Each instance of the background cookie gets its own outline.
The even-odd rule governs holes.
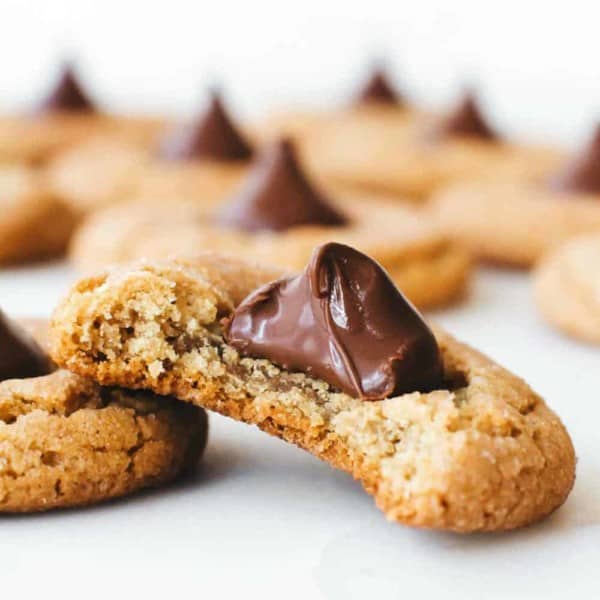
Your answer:
[[[534,273],[533,279],[536,304],[544,317],[549,323],[570,335],[592,343],[600,343],[600,234],[577,237],[565,243],[543,259]]]
[[[97,136],[58,154],[47,168],[48,179],[52,188],[79,214],[86,214],[110,205],[138,200],[154,204],[171,204],[175,202],[191,201],[211,209],[220,203],[235,187],[246,172],[252,156],[252,148],[230,118],[218,96],[213,96],[208,108],[195,121],[163,128],[159,133],[157,124],[149,128],[153,136],[152,141],[140,145],[128,132],[134,126],[127,122],[120,124],[119,118],[112,117],[113,125]],[[139,127],[143,130],[143,120]]]
[[[108,209],[90,216],[76,233],[70,248],[70,256],[82,271],[89,272],[102,267],[141,258],[192,257],[202,251],[212,250],[233,256],[239,256],[292,271],[302,268],[315,246],[329,240],[351,243],[374,256],[387,270],[408,297],[420,307],[440,306],[458,299],[466,293],[471,272],[470,256],[434,224],[409,209],[375,201],[348,202],[340,206],[357,221],[348,228],[303,227],[274,234],[268,232],[256,235],[211,227],[204,208],[191,203],[182,203],[177,206],[149,206],[142,202]]]
[[[29,260],[50,258],[61,254],[65,249],[76,222],[75,215],[55,193],[51,192],[40,174],[32,168],[13,166],[0,167],[0,264],[22,262]]]
[[[573,236],[589,232],[600,231],[600,204],[595,198],[582,196],[572,198],[557,194],[546,188],[524,183],[478,182],[451,185],[434,196],[428,209],[433,217],[452,237],[465,245],[478,259],[498,264],[526,268],[533,266],[545,253]]]
[[[144,172],[150,161],[150,156],[147,151],[121,140],[105,136],[97,136],[59,154],[51,161],[45,172],[50,188],[65,201],[77,215],[83,215],[109,205],[130,200],[135,194]]]
[[[413,111],[405,114],[403,122],[396,116],[393,121],[375,113],[360,119],[354,119],[336,128],[335,121],[322,127],[319,135],[306,138],[302,146],[308,166],[318,177],[355,189],[386,194],[400,201],[408,199],[419,202],[428,199],[430,195],[444,186],[457,181],[485,180],[502,181],[542,179],[556,168],[563,156],[562,152],[552,148],[510,142],[499,137],[484,120],[472,96],[466,96],[452,113],[444,117]]]
[[[470,258],[460,245],[453,242],[440,227],[423,213],[366,195],[362,197],[346,193],[335,198],[309,180],[298,161],[294,146],[288,139],[280,139],[266,149],[235,194],[220,207],[209,211],[203,203],[131,204],[91,215],[77,233],[71,246],[71,255],[77,264],[89,269],[144,257],[191,256],[202,250],[213,250],[294,271],[302,269],[316,246],[332,240],[356,247],[376,259],[412,301],[423,308],[448,303],[463,295],[470,272]]]

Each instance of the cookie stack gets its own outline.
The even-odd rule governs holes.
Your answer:
[[[0,263],[22,262],[65,254],[85,274],[56,308],[51,324],[0,320],[0,511],[33,511],[98,502],[167,482],[190,469],[201,455],[207,440],[207,409],[247,423],[300,447],[355,477],[389,520],[408,525],[463,532],[513,529],[547,516],[564,502],[575,480],[575,455],[571,439],[558,417],[526,383],[428,321],[418,311],[465,301],[474,264],[481,262],[535,269],[536,296],[544,316],[568,332],[600,342],[600,280],[593,266],[600,255],[600,134],[570,163],[561,149],[509,141],[488,121],[471,90],[446,115],[434,114],[411,103],[377,68],[348,105],[331,111],[287,111],[247,126],[236,124],[219,93],[213,91],[206,106],[193,121],[163,128],[166,119],[136,119],[102,113],[67,66],[55,88],[34,114],[0,120],[0,197],[6,206]]]
[[[171,398],[159,396],[151,392],[129,390],[115,387],[105,387],[56,366],[48,356],[48,323],[39,321],[13,322],[0,315],[0,512],[30,512],[90,504],[125,495],[149,486],[165,483],[194,465],[204,448],[207,436],[207,416],[202,409],[184,405]]]

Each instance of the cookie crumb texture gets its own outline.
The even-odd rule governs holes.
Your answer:
[[[18,380],[8,380],[0,383],[0,512],[30,512],[88,504],[110,499],[170,480],[185,468],[194,464],[204,447],[206,439],[206,415],[203,411],[168,398],[159,398],[150,393],[104,388],[67,371],[57,371],[48,376]]]
[[[572,443],[560,420],[526,384],[485,357],[441,332],[436,332],[443,355],[447,388],[429,393],[416,392],[376,402],[364,402],[334,391],[324,382],[281,370],[269,361],[242,357],[223,341],[220,322],[240,300],[239,277],[229,276],[244,271],[240,265],[216,278],[197,265],[173,263],[135,265],[79,282],[57,309],[53,323],[53,358],[60,364],[100,382],[168,394],[246,422],[297,445],[357,478],[389,519],[409,525],[466,532],[511,529],[535,521],[556,509],[565,501],[574,481],[575,458]]]

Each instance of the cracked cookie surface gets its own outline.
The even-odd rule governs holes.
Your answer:
[[[152,393],[102,387],[91,381],[64,370],[58,370],[46,376],[0,382],[0,512],[30,512],[90,504],[114,498],[168,481],[196,462],[206,444],[207,418],[203,410]],[[41,321],[23,323],[25,327],[37,337],[44,348],[47,329]]]
[[[357,478],[389,519],[409,525],[466,532],[502,530],[521,526],[548,515],[565,501],[574,481],[575,456],[572,443],[560,420],[523,381],[439,329],[436,333],[444,361],[445,388],[428,393],[414,392],[376,402],[364,402],[332,389],[330,385],[301,373],[290,373],[263,359],[243,358],[223,340],[221,319],[228,316],[245,295],[271,276],[239,262],[207,256],[208,270],[197,260],[195,264],[172,262],[134,265],[79,281],[54,314],[52,332],[52,357],[61,365],[101,383],[150,390],[175,397],[246,422],[305,449]],[[240,273],[246,272],[245,282],[240,285]]]

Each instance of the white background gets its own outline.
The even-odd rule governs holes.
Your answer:
[[[600,351],[562,338],[538,320],[525,274],[481,271],[468,303],[433,316],[453,332],[527,379],[561,415],[572,433],[579,457],[577,484],[566,506],[545,523],[513,534],[464,537],[409,530],[386,522],[357,484],[306,454],[250,428],[214,417],[209,448],[198,476],[183,484],[93,509],[0,520],[0,598],[54,597],[69,598],[143,597],[240,598],[558,598],[597,598],[600,557]],[[48,1],[0,0],[0,105],[7,111],[33,101],[50,80],[60,56],[75,55],[86,81],[110,108],[188,112],[201,102],[204,85],[220,81],[240,114],[251,115],[293,100],[325,105],[344,98],[373,56],[383,56],[412,97],[435,106],[451,101],[463,82],[475,82],[497,122],[513,134],[576,144],[600,115],[600,7],[594,2],[479,2],[466,0],[403,2],[265,2],[186,2]],[[0,305],[14,315],[48,314],[74,274],[63,264],[0,273]]]
[[[77,60],[86,81],[111,108],[188,111],[198,105],[207,83],[221,83],[240,112],[255,112],[289,101],[308,101],[325,105],[334,100],[345,100],[361,71],[375,57],[384,57],[397,77],[414,98],[437,106],[452,100],[465,82],[475,84],[503,129],[570,142],[585,133],[600,116],[600,78],[598,64],[598,26],[600,7],[595,0],[508,0],[492,2],[473,0],[350,0],[254,1],[230,0],[0,0],[0,106],[17,107],[35,98],[50,80],[59,59],[69,55]]]

